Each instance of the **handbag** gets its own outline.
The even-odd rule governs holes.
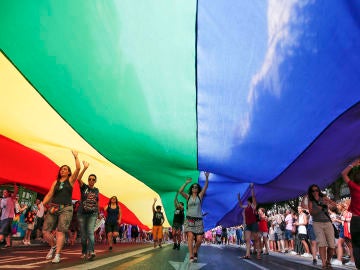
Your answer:
[[[322,203],[321,205],[317,200],[316,202],[322,209],[322,210],[324,213],[329,219],[329,220],[331,223],[333,227],[334,232],[334,236],[337,240],[339,237],[339,231],[333,223],[327,211],[324,211],[326,210],[322,207]]]
[[[337,240],[339,237],[339,231],[333,223],[332,224],[334,231],[334,236]]]

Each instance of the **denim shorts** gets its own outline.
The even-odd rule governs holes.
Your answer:
[[[292,231],[290,230],[285,230],[285,240],[292,240],[293,238]]]
[[[12,231],[12,224],[13,218],[7,218],[0,221],[0,234],[6,236],[11,235]]]
[[[307,229],[307,234],[310,241],[316,241],[316,237],[314,232],[312,224],[308,224]]]

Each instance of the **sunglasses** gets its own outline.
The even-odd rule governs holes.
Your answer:
[[[198,189],[198,186],[192,186],[192,189]]]
[[[61,190],[63,188],[64,184],[64,182],[61,182],[58,189]]]
[[[88,178],[88,181],[96,181],[96,179],[94,178]]]
[[[312,189],[311,192],[319,192],[319,189]]]

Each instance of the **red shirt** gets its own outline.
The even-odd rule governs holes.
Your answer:
[[[349,211],[353,214],[351,215],[360,216],[360,185],[352,181],[349,181],[348,184],[350,192],[351,200],[350,206],[349,207]]]
[[[259,224],[259,228],[258,226],[260,232],[268,232],[268,228],[267,221],[265,219],[261,219],[258,224]]]
[[[250,225],[257,222],[256,219],[255,211],[254,210],[251,205],[248,205],[245,209],[245,217],[246,225]]]

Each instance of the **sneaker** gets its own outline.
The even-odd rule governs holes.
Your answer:
[[[347,266],[355,266],[355,262],[350,261],[344,264]]]
[[[163,245],[159,244],[159,248],[162,248],[162,246]]]
[[[53,258],[52,263],[59,263],[60,261],[60,254],[55,254],[54,259]]]
[[[93,260],[95,258],[96,254],[93,252],[89,254],[88,255],[88,260]]]
[[[341,261],[337,259],[333,259],[331,262],[331,265],[340,266],[342,266],[343,265]]]
[[[313,259],[312,263],[313,265],[317,265],[317,259]]]
[[[109,248],[109,251],[113,251],[111,250],[113,249],[111,245]]]
[[[297,255],[297,252],[293,251],[290,251],[289,254],[292,255]]]
[[[194,254],[194,261],[197,261],[198,259],[198,255],[196,251]]]
[[[189,262],[194,262],[194,257],[190,257]]]
[[[305,253],[300,256],[307,258],[313,257],[312,256],[312,255],[308,253]]]
[[[86,259],[86,254],[83,254],[79,257],[82,259]]]
[[[174,251],[177,247],[177,244],[175,243],[174,242],[173,249]]]
[[[56,246],[52,247],[51,247],[46,257],[47,260],[52,259],[53,256],[56,250]]]
[[[177,246],[177,250],[180,250],[180,243],[178,243]]]

